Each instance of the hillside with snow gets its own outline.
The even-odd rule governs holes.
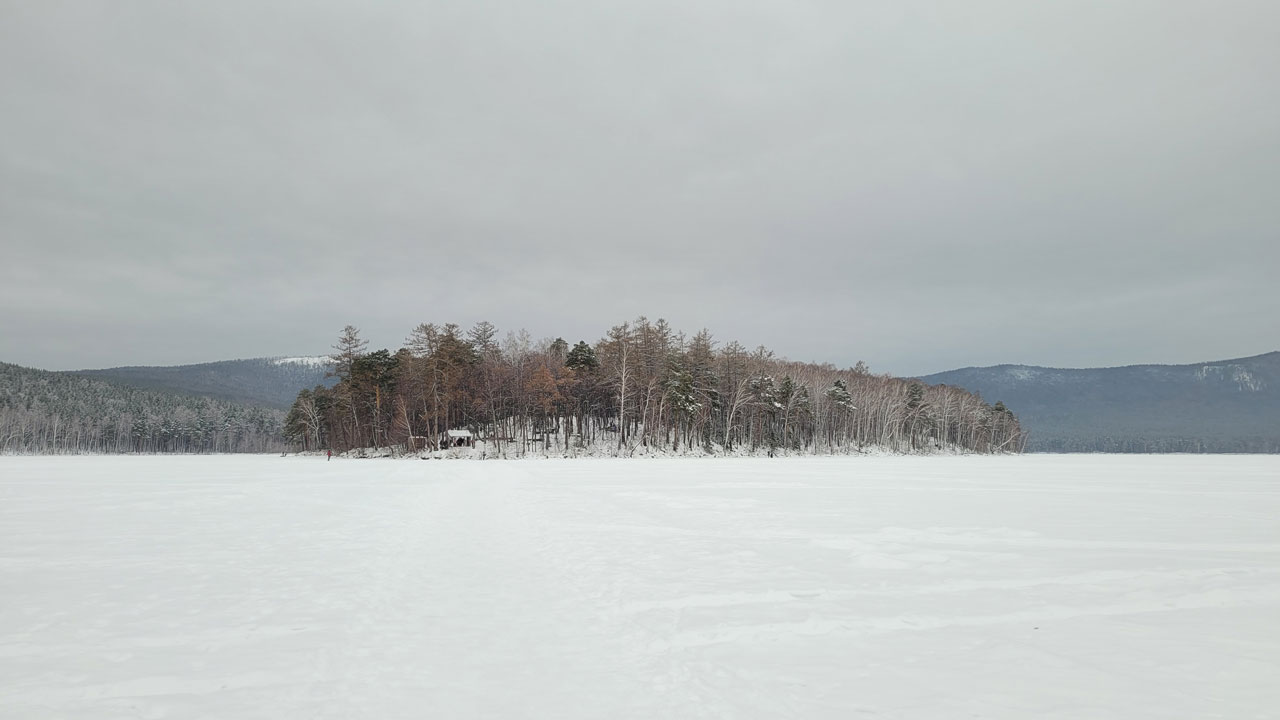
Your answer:
[[[288,447],[283,436],[284,411],[270,407],[166,389],[142,387],[115,380],[34,369],[0,362],[0,454],[133,453],[277,452]]]
[[[303,356],[298,357],[241,359],[179,366],[138,366],[74,371],[74,374],[113,380],[139,387],[181,392],[282,409],[288,409],[301,390],[332,384],[333,380],[325,376],[330,363],[327,356]]]
[[[960,369],[922,377],[922,381],[965,388],[991,401],[1001,400],[1013,410],[1029,433],[1027,451],[1173,452],[1280,452],[1280,351],[1251,357],[1185,365],[1146,365],[1093,369],[1063,369],[1018,365]]]

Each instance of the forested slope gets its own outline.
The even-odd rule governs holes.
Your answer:
[[[1186,365],[1146,365],[1093,369],[1062,369],[1017,365],[961,369],[922,377],[922,381],[958,386],[1004,402],[1015,409],[1029,434],[1028,451],[1104,452],[1280,452],[1280,351],[1251,357]]]
[[[276,452],[284,448],[281,432],[284,413],[280,410],[241,404],[210,398],[140,388],[72,374],[44,371],[0,362],[0,452],[20,453],[133,452]]]
[[[207,396],[236,402],[288,409],[301,389],[333,383],[325,378],[327,365],[322,358],[298,358],[261,358],[223,361],[179,366],[138,366],[74,371],[75,374],[122,382],[133,386]]]

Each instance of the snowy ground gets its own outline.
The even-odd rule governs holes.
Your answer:
[[[258,457],[0,457],[0,718],[14,718],[1124,718],[1280,718],[1280,457],[1038,456],[1000,457],[471,462]]]

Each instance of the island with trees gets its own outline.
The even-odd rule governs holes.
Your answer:
[[[303,450],[361,451],[378,447],[420,454],[438,453],[453,444],[482,444],[484,457],[681,454],[838,454],[879,449],[896,452],[1021,452],[1027,437],[1013,413],[1001,403],[990,404],[967,390],[871,373],[862,362],[850,368],[782,360],[762,346],[751,351],[734,341],[719,345],[706,329],[690,336],[673,329],[666,321],[641,318],[615,326],[595,343],[558,338],[536,341],[526,332],[510,332],[501,338],[493,325],[484,321],[465,331],[456,324],[422,324],[412,330],[401,349],[369,351],[356,326],[345,326],[330,358],[336,384],[301,391],[285,419],[285,434]]]

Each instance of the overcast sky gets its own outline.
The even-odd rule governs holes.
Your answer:
[[[326,352],[344,324],[357,325],[374,346],[395,349],[418,322],[492,323],[538,336],[594,341],[614,325],[641,314],[790,357],[908,375],[1007,362],[1072,367],[1217,359],[1280,350],[1280,3],[1261,1],[951,2],[758,0],[299,2],[0,0],[0,360],[52,370]]]

